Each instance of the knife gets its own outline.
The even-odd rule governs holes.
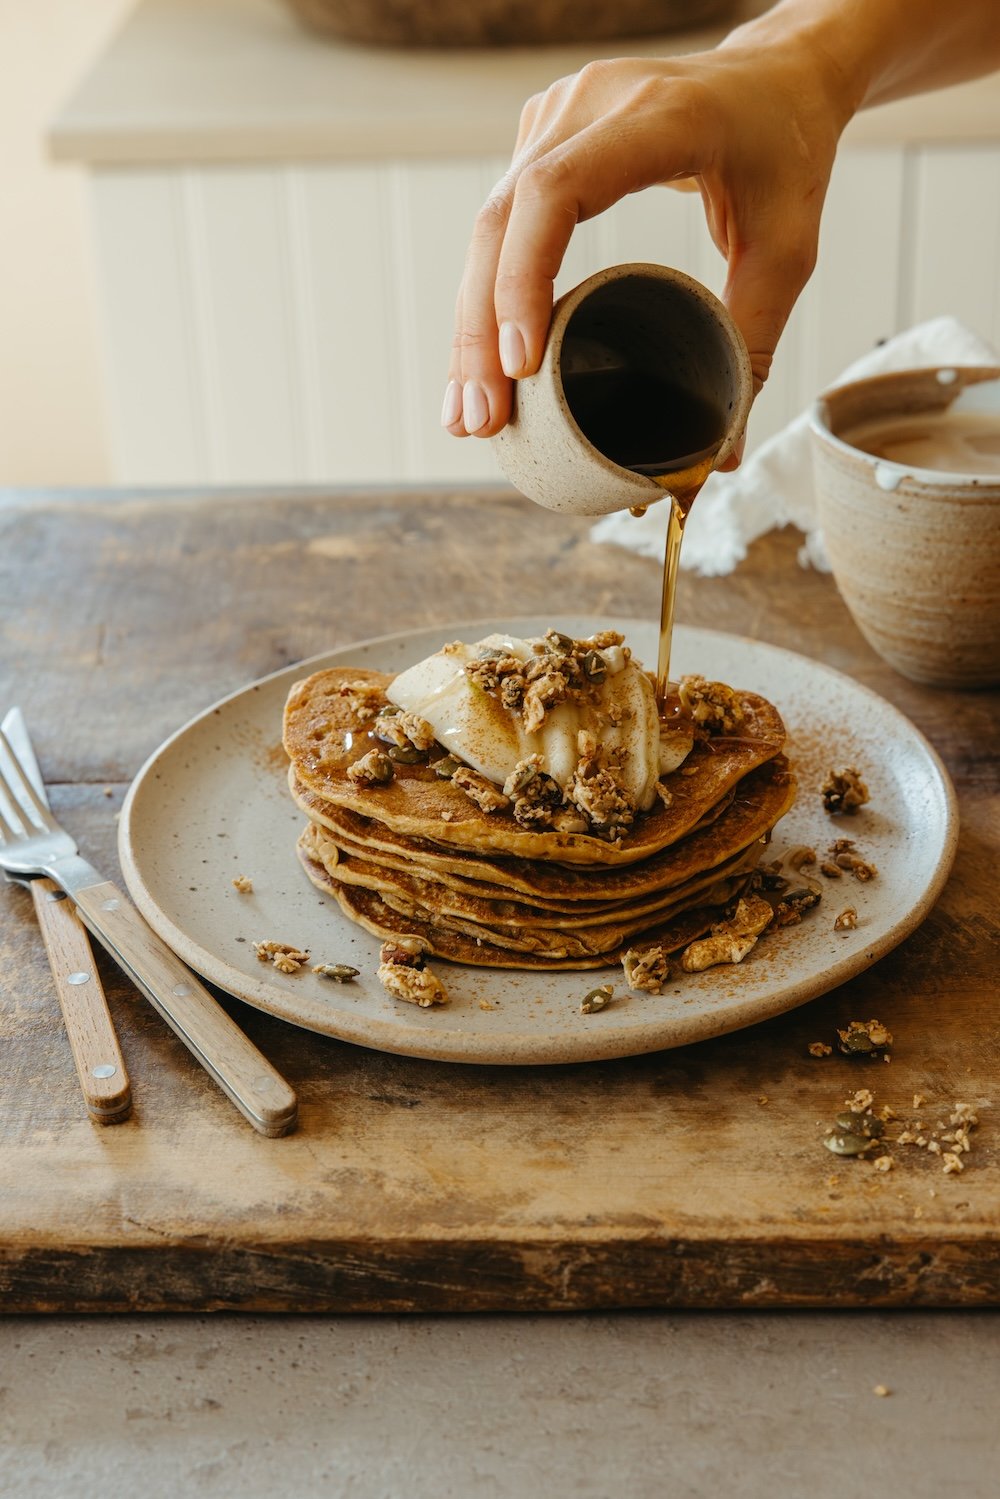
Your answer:
[[[30,890],[56,988],[83,1097],[90,1117],[100,1124],[117,1124],[128,1117],[132,1109],[131,1085],[88,936],[71,902],[52,880],[42,877],[18,880],[6,875],[7,880],[25,885]],[[21,711],[15,707],[4,718],[2,728],[36,793],[48,808],[47,793]]]

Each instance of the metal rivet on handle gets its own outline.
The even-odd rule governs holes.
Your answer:
[[[119,908],[121,902],[116,898],[111,898],[102,903],[102,909],[108,911],[113,911]]]
[[[260,1074],[253,1079],[253,1089],[258,1092],[266,1092],[271,1090],[275,1085],[274,1079],[266,1074]]]
[[[191,989],[189,985],[182,983],[174,986],[171,991],[174,996],[179,997],[185,997],[191,993]]]
[[[67,977],[67,982],[72,985],[81,985],[90,981],[91,975],[89,972],[81,971],[70,973]]]
[[[116,1066],[112,1064],[107,1063],[105,1064],[100,1064],[92,1069],[92,1074],[95,1078],[104,1079],[114,1076],[117,1072]]]

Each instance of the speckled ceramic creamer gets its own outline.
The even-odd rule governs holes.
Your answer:
[[[508,425],[492,440],[501,470],[524,494],[548,509],[574,514],[599,515],[650,504],[664,497],[664,488],[647,475],[617,463],[584,435],[567,398],[567,382],[584,372],[609,366],[665,382],[683,395],[708,404],[718,412],[718,428],[712,442],[711,469],[726,463],[745,428],[753,396],[753,378],[746,346],[723,304],[703,285],[679,271],[651,263],[633,263],[603,269],[560,298],[555,305],[539,372],[516,382],[514,413]],[[699,442],[686,452],[697,458]]]
[[[891,461],[860,449],[850,439],[879,421],[949,412],[993,414],[1000,422],[1000,368],[943,367],[891,373],[845,384],[826,393],[812,410],[811,425],[818,516],[837,586],[860,629],[874,649],[899,672],[917,682],[948,687],[982,687],[1000,681],[1000,473],[953,472]]]

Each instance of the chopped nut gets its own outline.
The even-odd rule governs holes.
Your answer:
[[[863,1113],[870,1109],[874,1101],[874,1096],[870,1089],[859,1089],[850,1097],[844,1100],[846,1107],[853,1113]]]
[[[364,680],[358,680],[341,684],[337,690],[339,696],[346,699],[354,715],[361,721],[374,717],[383,704],[381,690]]]
[[[817,857],[815,850],[811,846],[799,845],[791,850],[785,857],[785,861],[793,871],[798,872],[804,867],[815,864]]]
[[[623,955],[622,964],[626,983],[631,989],[660,994],[669,976],[669,955],[659,943],[641,949],[631,948]]]
[[[373,749],[348,766],[346,774],[349,780],[358,787],[386,784],[392,780],[394,775],[394,766],[388,755],[377,749]]]
[[[869,802],[869,792],[856,767],[848,767],[840,772],[830,771],[821,791],[824,808],[830,815],[854,814],[860,806]]]
[[[887,1154],[874,1159],[872,1163],[875,1170],[885,1173],[889,1172],[893,1167],[894,1163],[893,1158]]]
[[[291,944],[268,941],[252,943],[258,960],[265,963],[270,962],[278,971],[288,974],[296,972],[308,961],[310,955],[308,950],[302,950]]]
[[[820,871],[825,877],[839,879],[843,877],[843,873],[836,863],[829,861],[824,861],[819,864]]]
[[[858,922],[858,915],[856,909],[852,907],[847,907],[836,916],[833,926],[834,931],[843,932],[856,929]]]
[[[713,682],[700,675],[688,675],[680,679],[678,693],[683,711],[698,725],[710,733],[731,733],[742,725],[744,720],[743,708],[731,687],[719,682]]]
[[[964,1169],[964,1165],[959,1155],[954,1152],[945,1152],[942,1158],[943,1164],[942,1170],[946,1174],[961,1173]]]
[[[751,895],[740,899],[731,918],[714,926],[709,937],[695,940],[684,949],[681,958],[681,965],[685,972],[698,972],[721,963],[740,963],[752,949],[760,935],[773,918],[769,904],[760,897]]]
[[[814,1057],[821,1058],[832,1054],[832,1046],[820,1041],[816,1041],[809,1044],[808,1048],[808,1053]]]
[[[239,893],[253,893],[253,883],[252,878],[244,874],[240,874],[233,878],[232,885]]]
[[[485,813],[490,814],[509,806],[509,799],[503,792],[479,772],[462,765],[451,777],[451,784],[458,787]]]

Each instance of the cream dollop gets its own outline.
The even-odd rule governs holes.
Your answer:
[[[580,757],[579,731],[588,730],[617,765],[616,780],[635,808],[648,811],[655,800],[658,777],[681,762],[690,747],[690,736],[673,734],[668,745],[662,746],[658,711],[651,680],[619,645],[601,649],[607,667],[604,681],[548,709],[540,729],[527,733],[516,713],[504,707],[496,697],[473,687],[464,667],[491,649],[527,662],[537,659],[532,641],[497,633],[473,644],[453,643],[398,675],[386,693],[391,702],[429,722],[442,746],[500,786],[520,760],[538,753],[542,767],[565,791],[570,785]]]

